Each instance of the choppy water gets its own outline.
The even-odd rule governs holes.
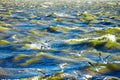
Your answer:
[[[118,68],[120,59],[120,15],[120,6],[119,1],[115,0],[116,1],[102,1],[98,2],[86,1],[82,2],[81,0],[66,2],[68,1],[45,1],[45,2],[37,0],[38,1],[29,1],[25,0],[15,2],[14,0],[2,0],[0,3],[0,26],[3,28],[0,28],[0,72],[0,79],[11,79],[26,78],[30,77],[37,76],[45,77],[54,75],[61,72],[61,68],[60,66],[65,64],[62,74],[66,75],[65,80],[72,79],[81,80],[85,79],[96,80],[105,78],[107,76],[120,77],[120,68]],[[110,70],[104,70],[99,73],[94,70],[89,69],[89,67],[95,68],[94,66],[90,65],[90,63],[94,64],[98,63],[101,65],[105,65],[105,67]],[[101,44],[94,43],[94,40],[103,40],[103,43]],[[45,74],[38,72],[40,68]],[[109,65],[107,67],[105,61],[106,59]],[[111,44],[114,43],[116,44],[111,46],[107,44]],[[115,67],[108,67],[115,64]],[[98,64],[98,68],[102,68]],[[86,75],[90,75],[90,77],[86,77]],[[109,28],[114,30],[108,30]],[[106,42],[110,41],[110,43]]]

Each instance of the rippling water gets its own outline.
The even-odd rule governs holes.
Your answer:
[[[88,80],[100,80],[106,77],[111,76],[115,78],[119,79],[120,75],[120,67],[119,69],[120,63],[120,24],[120,4],[119,0],[103,1],[102,0],[98,1],[78,0],[63,1],[57,0],[59,1],[50,0],[52,1],[46,0],[45,1],[41,0],[32,1],[26,0],[2,0],[0,3],[0,79],[14,79],[27,78],[39,75],[40,79],[55,80],[60,79],[54,77],[57,73],[57,77],[62,76],[61,80]]]

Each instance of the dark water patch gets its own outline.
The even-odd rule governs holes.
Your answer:
[[[16,67],[17,64],[14,64],[12,61],[13,56],[5,59],[0,60],[3,62],[0,67],[7,68],[12,68]]]
[[[70,30],[69,33],[73,34],[77,34],[78,35],[84,32],[81,30]]]
[[[62,32],[61,31],[57,31],[53,29],[49,28],[47,28],[47,31],[51,33],[57,34],[61,34]]]
[[[120,50],[116,50],[106,49],[97,49],[104,52],[112,53],[111,54],[120,52]]]
[[[91,22],[76,22],[73,24],[78,24],[80,28],[81,27],[87,27],[87,25]]]
[[[82,42],[84,43],[76,44],[71,45],[71,49],[74,50],[80,50],[89,48],[87,45],[89,44],[86,42]]]
[[[11,45],[7,45],[5,46],[0,46],[0,50],[9,50],[7,51],[11,50]]]
[[[5,59],[10,58],[14,56],[14,54],[8,54],[7,52],[7,54],[3,52],[4,53],[0,53],[0,58],[2,62],[2,59]]]
[[[66,56],[70,55],[66,53],[67,51],[66,52],[59,50],[54,50],[52,51],[48,51],[48,54],[56,55],[57,56],[61,56],[62,58],[62,55]]]
[[[43,56],[43,58],[42,58],[37,62],[33,64],[23,66],[19,66],[19,67],[28,68],[40,68],[47,69],[48,70],[53,68],[57,66],[58,66],[59,63],[62,63],[60,61],[55,59],[47,58]],[[26,61],[27,61],[27,60],[26,59]],[[48,66],[50,67],[47,67]]]
[[[21,17],[25,17],[28,18],[30,13],[26,13],[27,11],[26,12],[24,11],[22,12],[12,12],[13,15]]]
[[[116,72],[111,72],[99,75],[92,78],[89,80],[101,80],[106,78],[107,77],[111,77],[111,79],[114,79],[119,80],[120,76],[119,73],[120,75],[120,71],[114,71]],[[100,76],[102,77],[99,77]]]
[[[120,78],[120,71],[114,71],[109,73],[103,74],[107,76],[112,76]]]
[[[49,25],[54,26],[60,25],[65,26],[73,26],[73,24],[66,23],[62,22],[53,22]]]
[[[41,50],[37,50],[27,49],[17,49],[13,51],[14,54],[18,54],[22,53],[30,55],[30,54],[34,54],[40,51]]]
[[[70,45],[59,42],[58,43],[54,43],[51,45],[51,48],[58,49],[58,50],[61,50],[61,49],[67,49]],[[59,48],[59,49],[58,48]]]
[[[23,31],[33,29],[33,28],[38,29],[45,29],[47,27],[45,26],[35,24],[31,24],[27,23],[29,24],[24,24],[16,26],[16,29],[19,29]]]

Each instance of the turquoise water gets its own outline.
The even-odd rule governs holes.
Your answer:
[[[107,2],[101,1],[100,5],[96,2],[89,3],[84,1],[80,6],[78,2],[68,3],[67,1],[65,5],[62,1],[59,3],[52,1],[47,1],[43,3],[38,1],[40,4],[34,2],[34,3],[27,1],[23,3],[19,4],[19,1],[10,3],[10,1],[6,1],[0,2],[0,25],[3,28],[7,28],[7,30],[0,30],[0,40],[4,40],[9,42],[0,41],[0,69],[2,73],[0,73],[0,79],[11,79],[26,78],[35,76],[39,76],[44,77],[51,76],[57,73],[61,72],[61,65],[66,64],[63,69],[63,74],[69,75],[63,79],[67,80],[73,78],[77,80],[83,80],[83,76],[84,77],[91,80],[95,80],[102,79],[108,76],[120,77],[120,68],[112,67],[107,66],[106,68],[111,70],[106,70],[100,73],[93,70],[87,70],[88,67],[91,66],[90,63],[94,64],[99,63],[100,65],[109,64],[116,64],[119,66],[120,57],[119,53],[120,53],[120,26],[120,12],[119,8],[120,4],[117,4],[116,1]],[[103,40],[107,40],[111,42],[117,42],[116,46],[107,46],[106,42],[100,45],[91,45],[91,41],[98,40]],[[111,32],[112,31],[105,32],[100,33],[96,31],[104,31],[110,28],[118,30]],[[40,69],[46,74],[42,74],[42,73],[36,70]],[[87,75],[91,75],[93,77],[85,77]],[[106,60],[107,64],[103,62]],[[102,68],[99,65],[98,68]],[[99,55],[101,52],[102,56]]]

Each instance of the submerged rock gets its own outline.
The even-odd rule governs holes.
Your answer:
[[[19,65],[21,66],[25,66],[37,63],[40,59],[38,58],[33,58],[35,59],[26,60],[26,62]]]
[[[70,30],[68,28],[64,27],[51,26],[48,28],[48,31],[53,32],[64,32]]]
[[[85,11],[85,12],[82,13],[80,17],[80,21],[85,22],[97,22],[96,16],[93,15]]]
[[[120,37],[120,28],[119,27],[115,27],[113,28],[108,28],[104,30],[99,30],[92,33],[93,34],[102,35],[111,34],[117,36],[115,37]]]
[[[109,41],[105,44],[105,48],[110,49],[120,49],[120,43],[116,42],[113,42]]]
[[[5,40],[0,40],[0,45],[7,45],[11,42],[9,42]]]
[[[105,35],[103,36],[98,38],[94,40],[90,40],[90,45],[92,46],[99,47],[100,46],[104,48],[111,49],[120,49],[120,43],[117,42],[115,36],[116,35]]]
[[[22,59],[26,58],[30,58],[31,56],[24,54],[18,54],[20,55],[15,56],[13,60],[15,61],[13,62],[20,61]]]
[[[90,42],[90,45],[95,47],[99,47],[100,46],[104,48],[111,49],[120,49],[120,44],[118,42],[106,41],[102,40],[104,41],[96,40],[94,40]]]
[[[7,71],[2,68],[0,68],[0,77],[3,76],[9,76],[9,73],[8,75]]]
[[[0,26],[0,32],[4,32],[10,30],[9,28],[4,27]]]

